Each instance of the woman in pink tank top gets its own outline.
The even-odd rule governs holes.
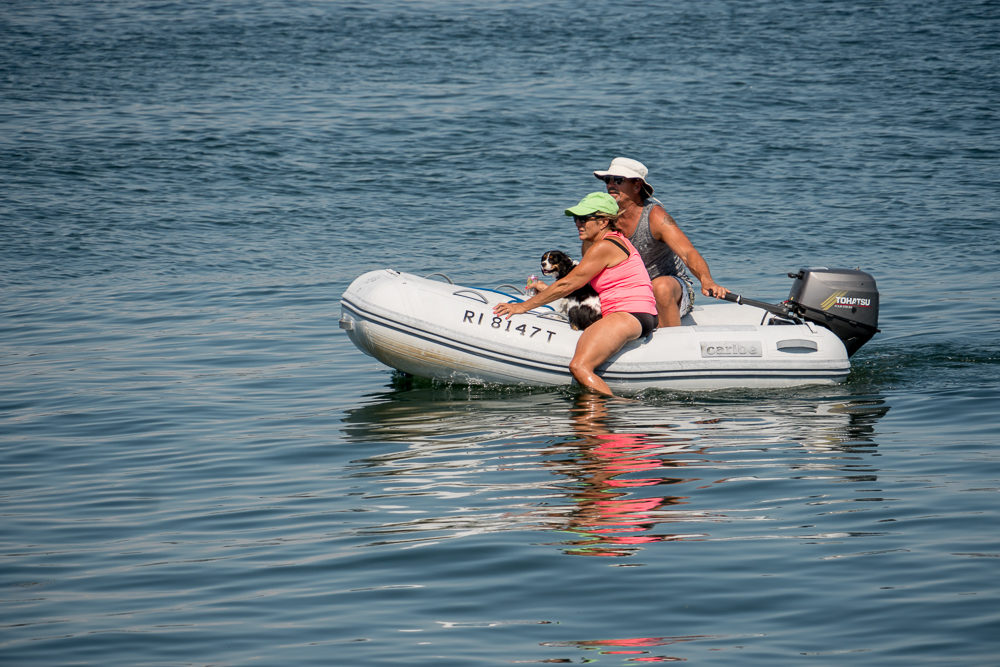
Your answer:
[[[656,304],[648,274],[638,253],[626,237],[615,229],[618,207],[614,199],[606,193],[596,192],[587,195],[576,206],[566,209],[566,216],[573,216],[581,241],[589,242],[589,246],[580,263],[567,275],[522,303],[499,303],[494,309],[495,314],[509,318],[513,315],[521,314],[567,295],[589,282],[598,293],[601,301],[602,318],[581,332],[569,369],[579,384],[595,392],[613,395],[606,382],[596,374],[596,368],[619,350],[626,342],[647,335],[657,327]]]

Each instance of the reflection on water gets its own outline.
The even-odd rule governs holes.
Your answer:
[[[784,539],[816,540],[850,537],[850,532],[821,530],[813,515],[838,511],[846,503],[878,501],[882,493],[878,485],[876,426],[888,409],[881,396],[720,395],[694,402],[664,395],[631,402],[565,391],[525,392],[463,387],[434,387],[391,392],[376,397],[372,404],[350,411],[344,421],[344,435],[364,453],[353,461],[347,475],[366,480],[357,507],[373,521],[356,530],[373,545],[420,546],[447,539],[498,531],[542,531],[565,554],[615,557],[632,556],[655,543],[685,540]]]
[[[586,640],[571,642],[543,642],[542,646],[557,647],[571,647],[591,651],[595,651],[602,655],[610,655],[629,656],[625,659],[629,662],[651,663],[660,662],[676,662],[684,660],[678,657],[653,654],[663,647],[678,644],[718,638],[714,636],[700,635],[674,637],[637,637],[601,640]]]
[[[666,494],[668,487],[691,481],[677,476],[685,464],[668,456],[669,452],[682,450],[694,440],[689,437],[652,437],[647,433],[610,430],[608,398],[591,394],[581,394],[570,412],[572,425],[577,438],[573,444],[576,451],[570,458],[552,458],[545,462],[573,482],[564,486],[570,491],[571,509],[565,517],[567,530],[576,536],[568,542],[567,553],[601,556],[626,556],[638,545],[685,537],[675,533],[653,533],[658,523],[684,521],[686,497]],[[697,533],[688,537],[704,537]]]

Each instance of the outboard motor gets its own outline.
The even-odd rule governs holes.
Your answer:
[[[797,273],[788,274],[794,281],[787,300],[779,306],[745,298],[731,293],[726,296],[726,300],[758,307],[778,315],[812,322],[828,328],[842,340],[849,357],[879,331],[878,324],[879,296],[874,278],[869,274],[856,269],[801,268]]]
[[[879,295],[874,278],[869,274],[860,270],[817,268],[805,268],[787,275],[795,280],[785,304],[791,312],[805,319],[823,326],[834,332],[844,343],[848,356],[852,355],[878,332]]]

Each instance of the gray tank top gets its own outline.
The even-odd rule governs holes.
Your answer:
[[[668,245],[653,238],[649,225],[649,216],[652,208],[658,205],[663,205],[657,200],[650,197],[644,205],[636,228],[630,239],[642,258],[651,279],[663,276],[675,276],[685,283],[690,299],[694,301],[694,293],[693,282],[682,260]]]

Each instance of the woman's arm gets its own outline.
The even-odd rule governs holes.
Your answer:
[[[508,318],[512,315],[523,313],[554,301],[567,295],[586,284],[603,269],[607,267],[617,249],[609,242],[599,242],[591,246],[579,264],[568,274],[554,283],[525,301],[518,303],[502,303],[495,306],[494,313]]]

